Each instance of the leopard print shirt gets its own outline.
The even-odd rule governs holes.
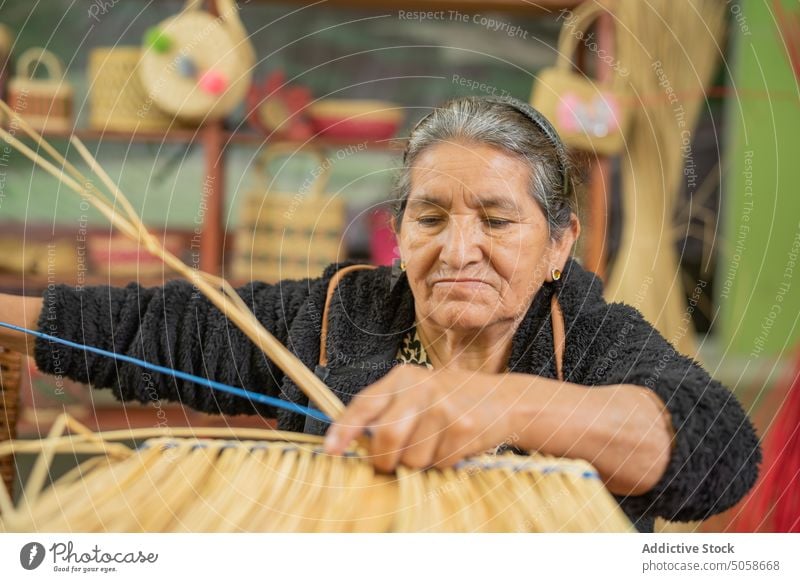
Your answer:
[[[433,369],[433,365],[430,360],[418,334],[416,326],[407,333],[402,342],[397,355],[397,360],[403,364],[413,364],[425,366],[429,369]]]

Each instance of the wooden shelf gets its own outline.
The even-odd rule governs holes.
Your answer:
[[[316,8],[332,7],[371,10],[422,10],[426,11],[449,10],[455,10],[472,13],[492,11],[528,15],[538,15],[547,14],[565,8],[574,8],[583,0],[328,0],[322,4],[315,0],[291,0],[295,4],[312,5]],[[276,0],[255,0],[260,3],[276,3]],[[290,0],[277,0],[282,3],[286,3]]]
[[[200,129],[190,129],[178,128],[161,131],[157,130],[141,130],[136,132],[116,130],[105,130],[82,128],[77,128],[71,131],[56,131],[46,130],[43,135],[48,139],[62,139],[67,140],[73,135],[84,141],[100,141],[104,140],[130,142],[173,142],[186,143],[200,140],[202,136]]]
[[[134,133],[126,131],[77,128],[71,131],[44,131],[46,139],[67,140],[73,135],[84,141],[110,141],[156,143],[190,143],[203,141],[205,127],[191,129],[179,128],[164,130],[141,130]],[[348,140],[328,138],[321,135],[306,142],[294,142],[298,145],[309,145],[323,149],[332,149],[366,144],[366,150],[395,150],[402,151],[402,138],[396,138],[380,140]],[[221,135],[225,145],[266,145],[272,142],[285,143],[290,140],[283,139],[279,136],[269,137],[249,130],[239,131],[222,130]]]
[[[266,145],[271,142],[294,143],[298,145],[309,145],[325,150],[343,148],[350,146],[365,146],[365,151],[395,151],[402,152],[404,138],[396,138],[380,140],[373,140],[367,139],[361,140],[353,139],[347,140],[324,137],[317,137],[305,142],[290,142],[279,137],[269,137],[252,132],[224,132],[224,136],[227,144]]]

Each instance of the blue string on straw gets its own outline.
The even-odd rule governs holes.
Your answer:
[[[44,333],[0,321],[0,327],[6,328],[70,347],[94,353],[121,361],[135,364],[150,370],[192,382],[202,386],[228,393],[259,403],[270,405],[314,418],[327,423],[333,422],[327,415],[315,409],[285,401],[267,395],[228,385],[167,367],[154,364],[129,356],[112,352],[60,338]],[[580,476],[586,479],[598,479],[597,473],[592,471],[581,471]],[[464,460],[455,465],[457,469],[473,466],[477,466],[474,461]],[[554,466],[546,468],[545,472],[564,472],[563,468]],[[482,468],[498,468],[497,460],[491,463],[479,465]],[[368,436],[373,436],[370,428],[366,426],[364,433]],[[513,467],[519,470],[527,467]]]
[[[199,385],[238,396],[256,402],[269,405],[305,415],[327,423],[333,422],[328,416],[321,412],[312,408],[285,401],[278,398],[236,387],[181,371],[144,361],[137,358],[70,341],[33,330],[0,321],[0,327],[6,328],[70,347],[112,358],[121,361],[137,365],[150,370],[192,382]]]

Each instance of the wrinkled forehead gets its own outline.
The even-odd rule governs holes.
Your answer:
[[[456,205],[462,204],[472,208],[495,209],[525,213],[530,211],[535,203],[529,194],[530,180],[530,167],[518,157],[491,146],[466,146],[462,144],[443,143],[430,148],[415,161],[410,173],[410,188],[407,203],[408,207],[433,206],[449,209]]]
[[[517,196],[511,195],[504,195],[491,192],[475,191],[466,189],[456,193],[435,191],[424,191],[409,196],[407,205],[409,209],[437,208],[445,210],[450,210],[455,206],[462,204],[470,209],[496,210],[514,213],[523,213],[530,210],[527,205],[518,203]]]

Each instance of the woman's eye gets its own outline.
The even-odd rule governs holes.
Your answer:
[[[485,222],[489,227],[494,229],[497,228],[502,228],[508,226],[510,223],[510,221],[505,219],[492,217],[486,217]]]
[[[422,216],[417,219],[418,223],[423,226],[435,226],[440,224],[443,218],[436,216]]]

